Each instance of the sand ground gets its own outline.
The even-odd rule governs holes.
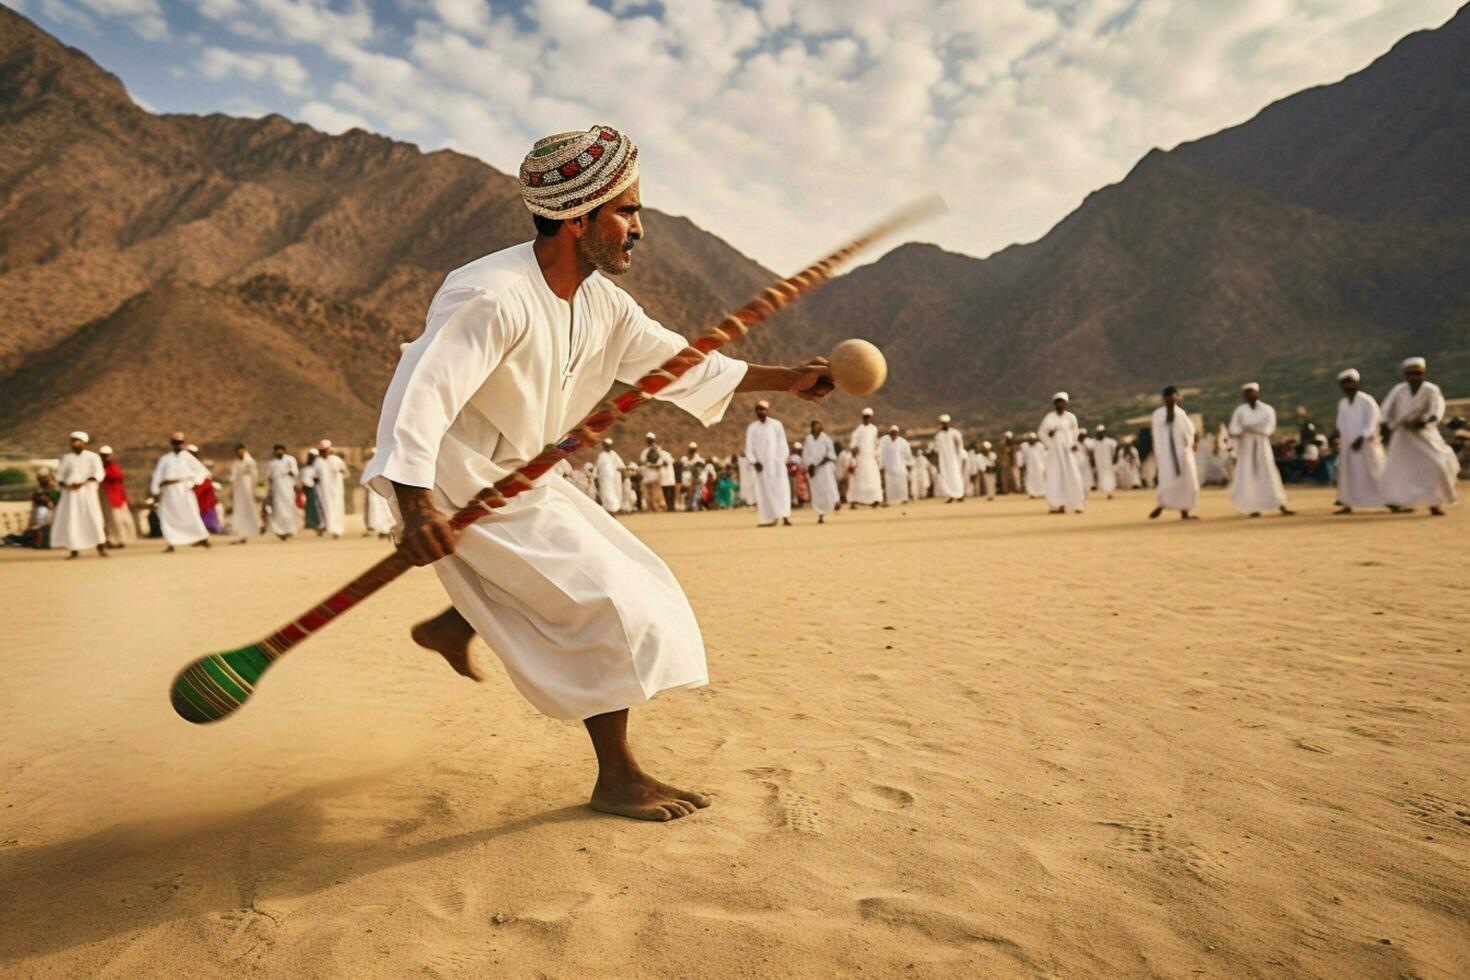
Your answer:
[[[1062,519],[1018,499],[843,514],[826,527],[756,530],[751,512],[629,518],[685,583],[706,631],[713,685],[668,694],[635,714],[635,735],[651,770],[714,795],[714,807],[666,826],[601,817],[583,806],[593,775],[581,728],[541,718],[518,698],[483,647],[492,679],[478,687],[407,643],[407,625],[444,602],[432,571],[419,570],[281,661],[238,717],[198,729],[172,715],[164,693],[175,669],[197,653],[254,640],[368,564],[385,546],[374,540],[266,542],[163,557],[151,542],[104,561],[9,551],[0,556],[6,637],[0,715],[0,974],[20,976],[977,976],[1470,976],[1470,645],[1466,562],[1470,507],[1448,516],[1330,518],[1328,492],[1297,491],[1301,517],[1250,521],[1230,515],[1222,492],[1207,492],[1203,523],[1142,520],[1152,498],[1140,492]]]

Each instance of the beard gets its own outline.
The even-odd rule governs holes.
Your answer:
[[[632,259],[624,254],[631,251],[634,243],[630,240],[615,242],[592,235],[583,235],[577,242],[577,250],[580,257],[603,275],[612,276],[619,276],[629,271]]]

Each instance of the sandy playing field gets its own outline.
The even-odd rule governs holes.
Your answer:
[[[0,555],[5,634],[0,718],[0,973],[9,976],[811,976],[1470,976],[1470,515],[1330,518],[1330,492],[1294,491],[1299,517],[1249,520],[1229,514],[1223,492],[1207,492],[1203,522],[1144,521],[1152,495],[1127,494],[1080,517],[1048,517],[1034,501],[935,503],[839,516],[826,527],[756,530],[753,512],[632,517],[627,523],[667,559],[688,589],[707,636],[712,686],[666,695],[634,715],[635,740],[653,772],[715,796],[712,808],[664,826],[601,816],[583,806],[594,774],[582,729],[538,716],[515,693],[482,647],[492,679],[478,687],[407,642],[407,626],[445,603],[432,571],[419,570],[280,662],[239,716],[205,729],[177,720],[165,696],[173,671],[197,653],[256,640],[383,553],[378,540],[267,542],[166,556],[150,541],[106,561],[9,550]]]

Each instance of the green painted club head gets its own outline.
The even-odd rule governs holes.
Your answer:
[[[272,662],[258,643],[234,650],[209,654],[187,665],[175,678],[171,690],[171,702],[176,712],[187,721],[198,724],[217,721],[234,712],[248,699],[260,677]]]

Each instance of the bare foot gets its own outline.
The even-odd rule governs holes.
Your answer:
[[[1445,513],[1438,505],[1429,507],[1429,513],[1434,516],[1445,516]]]
[[[1281,506],[1279,509],[1281,514],[1285,516],[1294,516],[1296,512],[1292,510],[1285,506]]]
[[[1342,506],[1341,508],[1333,512],[1333,516],[1338,516],[1352,514],[1352,508],[1347,506]]]
[[[453,670],[460,675],[478,682],[485,680],[484,674],[475,665],[471,655],[470,642],[474,635],[473,630],[452,607],[443,614],[415,625],[411,630],[411,637],[416,644],[441,655]]]
[[[1160,505],[1148,514],[1149,519],[1157,519],[1162,513],[1164,508]]]
[[[674,788],[640,771],[620,778],[600,776],[590,799],[591,808],[600,812],[651,821],[666,821],[680,818],[710,805],[709,798],[701,794]]]

